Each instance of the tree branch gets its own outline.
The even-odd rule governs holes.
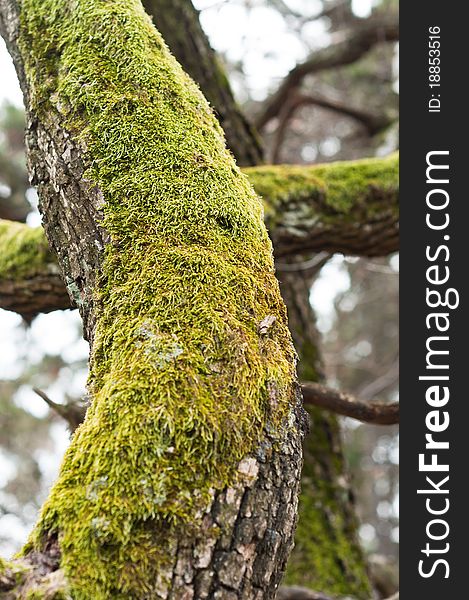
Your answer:
[[[0,308],[16,312],[20,315],[29,323],[37,314],[72,308],[69,297],[63,282],[60,276],[52,273],[48,273],[44,275],[36,275],[30,278],[17,281],[11,280],[0,280]]]
[[[70,300],[62,279],[60,273],[55,256],[51,253],[42,228],[32,228],[22,224],[10,221],[0,220],[0,307],[8,310],[12,310],[23,316],[27,322],[40,312],[48,312],[59,309],[70,308]]]
[[[354,119],[360,123],[366,128],[367,132],[370,137],[375,135],[392,123],[393,119],[389,115],[372,113],[356,108],[350,106],[339,101],[312,94],[301,94],[293,90],[279,113],[279,123],[275,132],[275,138],[273,144],[272,163],[279,164],[280,153],[287,131],[289,123],[298,109],[304,106],[311,105],[326,109],[331,111]]]
[[[33,388],[33,391],[59,416],[66,421],[72,434],[78,426],[83,422],[86,412],[86,406],[77,402],[70,402],[67,404],[60,404],[53,401],[49,398],[45,392],[37,388]]]
[[[312,94],[303,95],[299,93],[294,100],[297,109],[305,105],[314,105],[354,119],[361,123],[367,130],[371,137],[388,126],[394,120],[388,115],[374,113],[348,105],[336,100]]]
[[[398,41],[399,35],[398,16],[393,14],[391,15],[375,15],[364,21],[344,34],[336,41],[327,47],[317,51],[306,61],[297,65],[291,70],[275,93],[267,100],[255,121],[256,127],[260,130],[273,118],[278,115],[288,96],[291,92],[299,87],[306,76],[328,69],[344,66],[354,63],[363,56],[378,43]]]
[[[387,255],[398,250],[399,231],[398,182],[398,155],[394,154],[385,159],[374,159],[309,166],[298,166],[278,165],[244,169],[257,192],[263,197],[266,223],[272,240],[277,258],[311,252],[341,252],[345,254],[370,257]]]
[[[311,252],[340,252],[362,256],[382,256],[398,250],[398,156],[394,155],[385,159],[373,159],[307,167],[303,166],[271,166],[248,168],[244,171],[264,201],[265,220],[274,244],[276,259]],[[36,313],[71,308],[71,301],[62,282],[53,256],[47,249],[47,243],[41,229],[33,230],[25,225],[0,221],[0,307],[20,313],[30,320]],[[14,264],[20,259],[28,266],[27,274]]]
[[[363,402],[348,394],[342,393],[336,390],[317,383],[308,382],[301,385],[302,390],[305,403],[321,407],[338,414],[352,418],[367,423],[383,425],[391,425],[399,423],[399,403],[385,404]]]

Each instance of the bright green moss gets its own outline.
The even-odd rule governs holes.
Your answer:
[[[57,272],[58,268],[54,258],[49,250],[42,228],[32,228],[23,224],[4,220],[0,220],[0,278],[14,280],[25,279],[46,272]]]
[[[51,105],[63,114],[65,126],[86,143],[90,182],[99,186],[105,198],[104,225],[111,236],[96,289],[97,322],[88,382],[93,401],[83,425],[77,431],[29,546],[39,545],[49,532],[59,531],[62,562],[76,599],[96,600],[147,597],[177,529],[195,521],[195,512],[209,500],[211,491],[235,482],[238,461],[258,447],[266,425],[278,431],[288,414],[291,401],[294,357],[282,302],[273,271],[271,247],[262,219],[261,203],[226,151],[222,132],[201,93],[177,65],[137,0],[23,0],[20,41],[30,82],[32,107],[45,121]],[[269,314],[277,319],[267,335],[259,335],[258,324]],[[274,384],[279,388],[272,406],[267,391]]]
[[[357,214],[360,210],[365,214],[371,215],[383,209],[383,199],[391,195],[395,197],[399,187],[398,162],[398,154],[396,153],[384,159],[380,158],[316,165],[310,167],[282,165],[248,168],[244,170],[258,193],[263,197],[268,228],[274,228],[282,217],[283,209],[293,204],[298,216],[299,220],[314,218],[327,222],[352,213]]]

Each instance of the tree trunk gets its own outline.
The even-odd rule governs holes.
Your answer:
[[[299,509],[299,519],[295,539],[295,546],[290,556],[285,579],[285,583],[300,585],[335,596],[352,596],[363,600],[372,597],[365,560],[357,538],[357,521],[344,461],[339,424],[336,416],[311,405],[308,409],[312,428],[304,441],[304,462]],[[300,379],[310,381],[321,381],[324,377],[315,315],[310,302],[311,278],[307,272],[279,272],[282,296],[287,305],[289,325],[300,360],[298,369]]]
[[[30,171],[38,190],[46,234],[56,253],[69,293],[80,309],[91,350],[89,388],[92,403],[65,456],[60,473],[22,556],[14,586],[7,567],[2,566],[1,591],[17,597],[38,594],[57,599],[69,594],[76,599],[273,599],[293,542],[300,472],[303,417],[295,375],[294,353],[273,268],[271,245],[262,221],[261,204],[224,147],[224,139],[202,95],[171,56],[137,0],[85,0],[73,5],[67,0],[0,0],[0,26],[15,63],[25,97],[28,122],[27,142]]]

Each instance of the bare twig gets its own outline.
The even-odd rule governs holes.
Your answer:
[[[50,399],[45,392],[37,388],[33,388],[33,390],[39,397],[43,399],[50,408],[66,421],[72,433],[82,422],[87,408],[78,403],[58,404]]]
[[[389,115],[372,113],[361,109],[350,106],[336,100],[317,95],[311,94],[305,95],[293,90],[291,94],[286,100],[285,104],[281,109],[279,113],[279,124],[275,132],[275,138],[273,143],[272,164],[278,164],[281,162],[280,157],[280,153],[288,130],[288,126],[296,111],[303,106],[312,105],[352,118],[362,124],[366,129],[369,136],[375,135],[380,131],[387,127],[393,120]]]
[[[350,417],[366,423],[385,425],[391,425],[399,423],[399,403],[386,404],[362,402],[349,395],[316,383],[309,382],[301,384],[304,399],[306,403],[321,407],[338,414]]]
[[[336,100],[318,95],[309,94],[307,95],[298,95],[297,100],[298,107],[304,105],[313,105],[353,118],[365,126],[370,136],[374,135],[389,125],[393,120],[389,115],[372,113],[343,103]]]

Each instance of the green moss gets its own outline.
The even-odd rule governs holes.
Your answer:
[[[23,224],[4,220],[0,220],[0,278],[17,280],[28,278],[46,272],[57,272],[58,268],[54,258],[49,250],[48,245],[41,227],[33,228]]]
[[[280,431],[291,404],[294,358],[283,305],[273,271],[272,250],[263,222],[260,201],[225,149],[223,135],[201,93],[176,63],[137,0],[23,0],[20,41],[31,91],[32,108],[47,123],[49,109],[61,110],[66,128],[86,144],[90,185],[97,184],[104,194],[104,226],[111,235],[96,290],[96,328],[88,382],[93,401],[83,425],[75,433],[58,478],[25,553],[33,546],[40,547],[49,532],[58,531],[63,565],[76,599],[146,598],[179,528],[197,524],[196,511],[210,500],[211,492],[235,482],[239,460],[257,449],[266,425]],[[269,314],[277,319],[267,335],[259,336],[258,325]],[[268,390],[274,384],[278,389],[275,406],[270,405]]]
[[[333,596],[351,596],[364,600],[371,597],[371,590],[363,555],[356,536],[358,524],[352,514],[343,509],[351,503],[344,477],[344,467],[341,448],[331,448],[331,439],[340,439],[337,418],[315,407],[308,407],[312,428],[304,443],[304,464],[302,480],[302,489],[299,501],[299,521],[295,537],[295,546],[290,557],[285,578],[285,583],[309,587]]]
[[[258,193],[263,197],[268,228],[273,228],[281,222],[286,208],[295,210],[298,220],[315,219],[326,223],[335,219],[349,215],[357,215],[361,213],[371,215],[383,209],[383,199],[391,195],[395,197],[399,186],[398,163],[398,154],[395,153],[386,158],[367,159],[356,161],[339,162],[308,167],[286,165],[245,168],[245,172]]]

